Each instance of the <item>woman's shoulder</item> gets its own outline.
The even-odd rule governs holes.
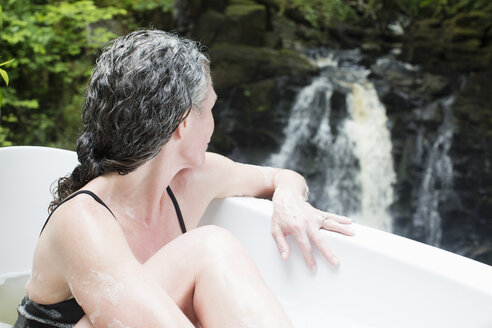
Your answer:
[[[130,248],[124,233],[114,216],[101,204],[96,201],[88,194],[80,194],[65,202],[55,210],[41,235],[36,248],[40,257],[49,258],[63,267],[62,271],[69,271],[74,272],[74,268],[93,267],[97,266],[111,258],[120,258],[123,251],[131,256]]]
[[[29,293],[35,300],[50,303],[56,302],[70,296],[70,291],[66,281],[67,272],[72,268],[78,265],[84,266],[92,262],[83,259],[91,254],[96,255],[107,250],[106,243],[116,240],[122,240],[118,225],[109,211],[99,204],[88,194],[81,194],[64,202],[53,211],[40,236],[34,253],[33,272],[37,272],[45,277],[42,283],[32,280],[28,287]],[[46,290],[51,290],[50,294],[46,294]]]
[[[80,192],[73,195],[57,207],[52,213],[47,222],[42,234],[55,235],[59,235],[63,236],[69,234],[74,234],[79,235],[82,239],[87,233],[96,234],[102,231],[108,232],[111,227],[118,227],[115,219],[111,212],[105,205],[100,203],[94,198],[94,194],[90,192]]]
[[[226,164],[233,163],[231,160],[221,155],[215,153],[207,152],[205,156],[205,160],[203,164],[199,166],[185,169],[179,172],[174,178],[171,184],[171,186],[179,187],[183,186],[188,187],[191,185],[201,184],[207,184],[212,181],[216,181],[221,175],[221,169],[223,169]]]

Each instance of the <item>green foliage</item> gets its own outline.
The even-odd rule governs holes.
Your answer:
[[[170,12],[174,5],[174,0],[101,0],[97,2],[105,7],[106,6],[116,6],[120,8],[123,8],[129,12],[138,11],[147,11],[152,10],[159,9],[163,12]]]
[[[21,0],[3,0],[0,9],[0,59],[16,58],[15,62],[10,63],[7,76],[0,68],[0,76],[9,80],[10,87],[3,89],[3,106],[0,115],[0,146],[16,144],[46,145],[73,149],[80,125],[80,110],[83,104],[83,92],[97,54],[104,45],[118,34],[124,34],[149,23],[145,18],[146,12],[169,12],[173,8],[174,0],[45,0],[41,1]]]
[[[40,2],[35,2],[24,0],[7,0],[3,6],[3,26],[0,36],[0,58],[16,58],[15,62],[11,63],[9,71],[11,79],[10,87],[3,92],[3,106],[0,118],[0,146],[14,144],[71,145],[60,138],[68,138],[73,142],[78,131],[78,119],[81,102],[80,95],[88,78],[96,51],[116,35],[108,30],[109,20],[118,15],[126,15],[126,10],[110,6],[102,8],[96,6],[94,1],[61,1],[51,0]]]
[[[3,127],[0,124],[0,146],[8,146],[12,144],[7,140],[6,141],[6,136],[8,133],[8,129]],[[8,74],[5,70],[1,69],[0,70],[0,74],[2,78],[7,86],[9,85],[9,78]],[[3,25],[3,11],[1,5],[0,8],[0,29]],[[0,119],[1,117],[1,109],[3,100],[1,90],[0,91]],[[15,59],[12,59],[5,62],[1,63],[0,62],[0,66],[4,66],[7,65],[13,61]],[[15,120],[15,116],[14,118],[10,117],[6,117],[9,121]]]
[[[9,80],[7,72],[2,69],[0,69],[0,74],[5,82],[8,87],[9,81]],[[0,67],[3,66],[7,65],[13,62],[16,59],[11,59],[7,61],[6,62],[0,63]]]
[[[351,7],[348,1],[344,0],[284,0],[282,4],[282,10],[285,8],[293,8],[299,11],[304,17],[313,27],[318,28],[329,25],[334,22],[341,21],[347,21],[354,20],[356,17],[355,11]]]
[[[141,11],[147,10],[151,10],[159,8],[164,12],[168,12],[172,10],[174,4],[174,0],[161,0],[157,1],[147,0],[133,1],[127,0],[126,2],[131,4],[132,8],[133,9]]]
[[[0,74],[7,86],[8,86],[9,82],[9,78],[7,72],[5,70],[1,69],[0,70]],[[0,67],[8,64],[14,61],[14,59],[12,59],[5,62],[1,63],[0,62]]]
[[[0,70],[0,75],[4,81],[7,87],[9,84],[9,78],[8,74],[5,70],[1,69]],[[0,67],[6,65],[7,65],[13,61],[15,60],[13,59],[7,61],[6,62],[0,63]],[[0,109],[2,105],[2,94],[0,89]],[[0,114],[1,116],[1,111]]]

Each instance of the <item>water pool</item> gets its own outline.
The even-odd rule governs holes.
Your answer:
[[[2,284],[0,281],[0,328],[5,328],[10,326],[14,324],[17,318],[17,307],[20,301],[25,294],[25,285],[30,277],[30,275],[28,274],[18,276],[9,278],[7,278]]]

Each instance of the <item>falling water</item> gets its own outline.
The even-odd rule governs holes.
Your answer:
[[[338,58],[353,58],[357,54],[345,52],[339,57],[335,54],[317,61],[322,68],[321,75],[313,79],[312,83],[300,91],[291,112],[288,124],[284,131],[286,136],[279,152],[271,156],[267,163],[274,166],[305,170],[304,175],[308,177],[311,193],[310,199],[317,206],[326,210],[350,216],[362,223],[391,232],[391,218],[387,211],[393,200],[393,187],[395,176],[391,151],[392,147],[387,124],[386,110],[379,100],[373,85],[367,78],[369,71],[350,62],[344,61]]]
[[[361,216],[365,224],[388,231],[391,231],[391,219],[387,212],[388,207],[393,203],[393,184],[397,181],[393,166],[391,137],[387,127],[387,120],[385,108],[381,103],[372,84],[366,80],[359,84],[355,83],[351,85],[353,91],[348,94],[348,107],[352,118],[346,121],[347,131],[354,141],[354,153],[359,161],[360,169],[358,179],[362,188],[361,197]]]
[[[453,125],[452,105],[454,101],[454,97],[448,97],[431,104],[425,111],[433,110],[435,108],[443,111],[443,121],[438,130],[436,138],[426,150],[425,147],[423,133],[423,129],[419,129],[417,141],[417,149],[419,149],[419,157],[426,156],[423,159],[424,166],[419,189],[418,195],[415,206],[416,210],[413,216],[413,224],[416,229],[420,230],[420,234],[426,243],[435,246],[440,246],[442,234],[441,221],[441,217],[439,211],[439,205],[449,196],[453,186],[453,167],[449,152],[451,147],[454,128]]]

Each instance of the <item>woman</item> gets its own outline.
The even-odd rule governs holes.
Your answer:
[[[316,210],[305,201],[307,189],[304,179],[292,171],[257,167],[236,163],[218,155],[205,152],[214,128],[212,109],[216,99],[209,71],[209,62],[193,42],[159,31],[139,31],[114,41],[98,59],[87,90],[83,118],[83,132],[76,143],[80,163],[70,176],[60,179],[55,199],[50,206],[51,213],[42,231],[35,252],[31,279],[26,286],[27,295],[19,307],[19,318],[15,327],[192,327],[195,323],[205,327],[291,327],[282,308],[264,283],[252,260],[238,242],[228,232],[216,227],[205,227],[194,229],[211,199],[238,195],[273,198],[272,233],[283,259],[290,255],[285,236],[292,233],[300,245],[308,267],[315,271],[315,263],[311,251],[310,238],[332,264],[337,265],[338,261],[321,239],[319,229],[323,228],[350,234],[349,219]]]

